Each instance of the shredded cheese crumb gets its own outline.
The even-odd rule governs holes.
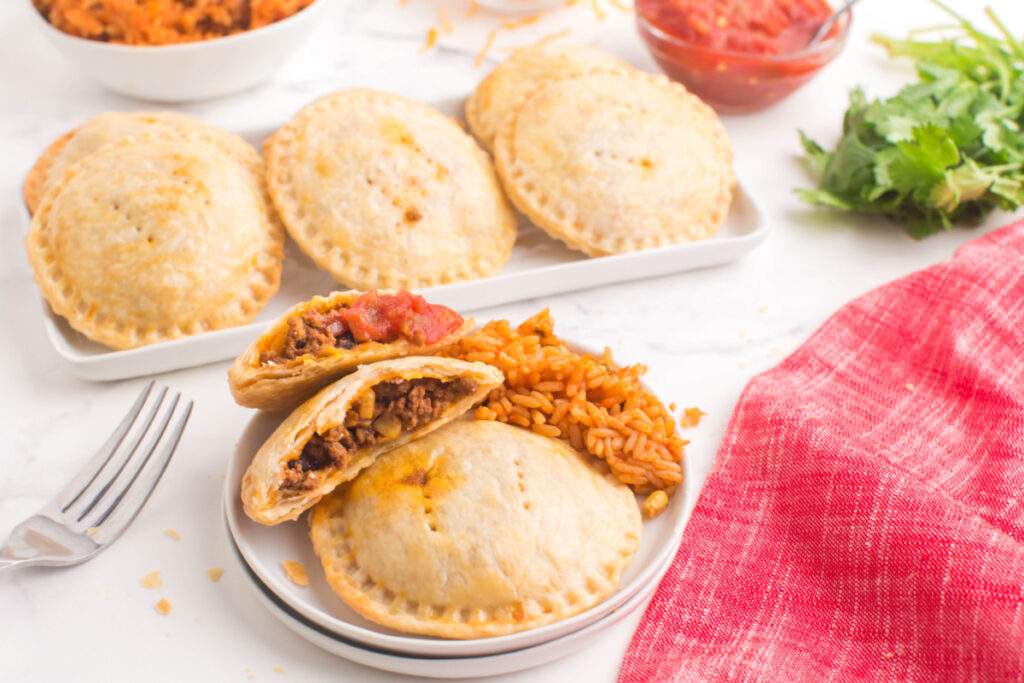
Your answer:
[[[438,32],[436,28],[432,27],[427,30],[425,41],[423,48],[424,52],[431,50],[436,46],[438,37]]]
[[[294,560],[286,560],[281,563],[282,568],[290,580],[295,584],[302,587],[309,587],[309,581],[306,569],[302,563]]]
[[[159,614],[165,616],[169,615],[172,610],[172,605],[170,601],[166,598],[161,598],[154,606],[155,611]]]
[[[536,46],[544,45],[564,38],[570,35],[571,31],[570,29],[565,29],[558,32],[548,34],[540,38],[532,44]]]
[[[164,530],[163,534],[167,537],[175,541],[180,541],[181,537],[179,533],[173,529],[169,528]]]
[[[488,54],[492,49],[500,29],[492,29],[488,34],[487,38],[479,53],[477,55],[474,61],[474,68],[479,68],[485,61]]]
[[[211,581],[215,583],[219,582],[224,573],[223,569],[218,567],[214,567],[206,570],[206,574]]]
[[[159,571],[153,571],[146,574],[140,579],[139,584],[142,588],[149,589],[154,589],[161,588],[163,584]]]
[[[512,30],[537,23],[542,18],[543,14],[536,14],[528,16],[519,19],[509,20],[502,21],[502,28],[506,30]]]
[[[279,665],[277,665],[273,667],[273,671],[276,673],[280,674],[284,674],[285,672],[285,668]]]
[[[447,13],[443,7],[440,7],[437,12],[438,23],[442,32],[445,33],[450,33],[454,31],[454,27],[449,20]]]
[[[97,527],[90,527],[85,530],[86,535],[90,536],[91,537],[95,537],[99,530]]]

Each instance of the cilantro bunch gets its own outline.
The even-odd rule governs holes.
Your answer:
[[[891,56],[914,59],[919,80],[888,99],[869,101],[859,87],[852,92],[840,142],[831,153],[800,132],[806,157],[819,179],[819,188],[796,190],[807,203],[848,211],[884,215],[905,225],[910,234],[920,238],[962,223],[976,223],[995,207],[1012,211],[1024,204],[1024,47],[990,8],[985,11],[999,35],[986,35],[939,0],[931,0],[955,20],[955,34],[939,40],[896,40],[875,36],[874,41],[886,47]]]

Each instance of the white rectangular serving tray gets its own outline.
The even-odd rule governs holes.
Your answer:
[[[724,227],[709,240],[592,259],[551,238],[524,218],[520,219],[518,239],[508,264],[494,277],[417,290],[429,300],[463,312],[561,293],[692,270],[732,262],[760,245],[770,232],[759,207],[740,182]],[[124,351],[114,351],[93,342],[71,328],[64,319],[54,314],[43,300],[45,326],[48,337],[61,360],[72,374],[87,380],[108,381],[155,374],[233,358],[240,354],[269,324],[297,302],[344,288],[312,263],[291,240],[287,241],[280,290],[251,324],[210,332]],[[260,148],[263,139],[272,131],[258,131],[242,135]],[[441,111],[458,109],[455,102],[439,103]]]

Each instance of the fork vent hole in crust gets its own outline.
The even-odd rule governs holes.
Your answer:
[[[401,632],[456,639],[488,637],[535,628],[578,613],[604,600],[615,588],[628,558],[619,556],[621,548],[635,546],[627,537],[639,535],[640,516],[633,493],[591,470],[568,445],[521,429],[493,422],[468,420],[455,422],[395,450],[365,471],[343,494],[325,498],[314,511],[311,527],[315,548],[323,563],[329,584],[348,605],[373,622]],[[480,505],[495,504],[494,517],[559,538],[573,547],[550,558],[552,564],[531,555],[533,544],[516,534],[495,532],[492,521]],[[567,490],[547,480],[553,470],[557,481],[572,481],[572,498],[581,498],[586,513],[566,519],[561,504]],[[479,491],[464,484],[485,473]],[[494,562],[481,561],[481,552],[493,552]],[[454,550],[458,542],[468,543],[473,551]],[[343,544],[347,551],[336,558],[332,552]],[[351,528],[352,539],[340,538],[345,528]]]

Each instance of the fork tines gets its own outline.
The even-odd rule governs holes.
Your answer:
[[[111,542],[132,521],[152,492],[166,469],[184,430],[194,403],[164,386],[157,387],[151,380],[145,387],[127,414],[87,466],[64,489],[51,504],[50,515],[70,528],[86,531],[99,543]]]

